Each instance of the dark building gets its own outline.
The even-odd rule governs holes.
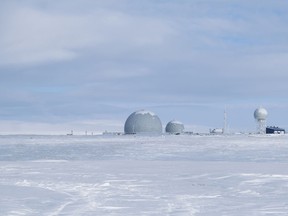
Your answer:
[[[266,127],[266,134],[285,134],[285,129],[280,128],[275,126],[268,126],[270,127]]]

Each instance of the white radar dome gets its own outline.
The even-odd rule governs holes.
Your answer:
[[[175,120],[173,120],[169,122],[168,123],[166,126],[165,130],[167,133],[176,134],[183,133],[184,129],[184,127],[183,123]]]
[[[264,108],[257,108],[254,112],[254,118],[257,120],[266,120],[268,113],[266,109]]]
[[[152,112],[145,110],[141,110],[133,113],[128,117],[125,123],[124,128],[124,132],[127,134],[148,133],[157,134],[162,133],[162,125],[161,121],[157,115]]]

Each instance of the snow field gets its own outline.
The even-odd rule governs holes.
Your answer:
[[[288,215],[288,201],[287,136],[243,136],[164,136],[158,137],[112,136],[0,136],[0,215],[6,216],[27,215],[70,215],[114,215],[167,215],[171,216],[208,215],[252,215]]]

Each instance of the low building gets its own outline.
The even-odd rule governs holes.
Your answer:
[[[266,127],[266,134],[285,134],[285,129],[274,126],[268,126],[270,127]]]
[[[213,134],[223,134],[224,130],[221,128],[216,128],[214,129],[210,129],[210,133]]]

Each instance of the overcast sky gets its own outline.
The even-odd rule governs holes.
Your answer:
[[[252,113],[259,106],[263,106],[269,111],[268,124],[288,128],[288,83],[288,1],[278,0],[256,0],[252,1],[234,0],[83,0],[0,0],[0,133],[54,133],[74,130],[79,132],[113,130],[122,131],[126,118],[133,112],[140,109],[147,109],[157,114],[161,119],[164,126],[173,119],[183,122],[187,129],[196,131],[205,128],[223,127],[223,110],[227,106],[228,124],[231,130],[252,131],[256,128]]]

